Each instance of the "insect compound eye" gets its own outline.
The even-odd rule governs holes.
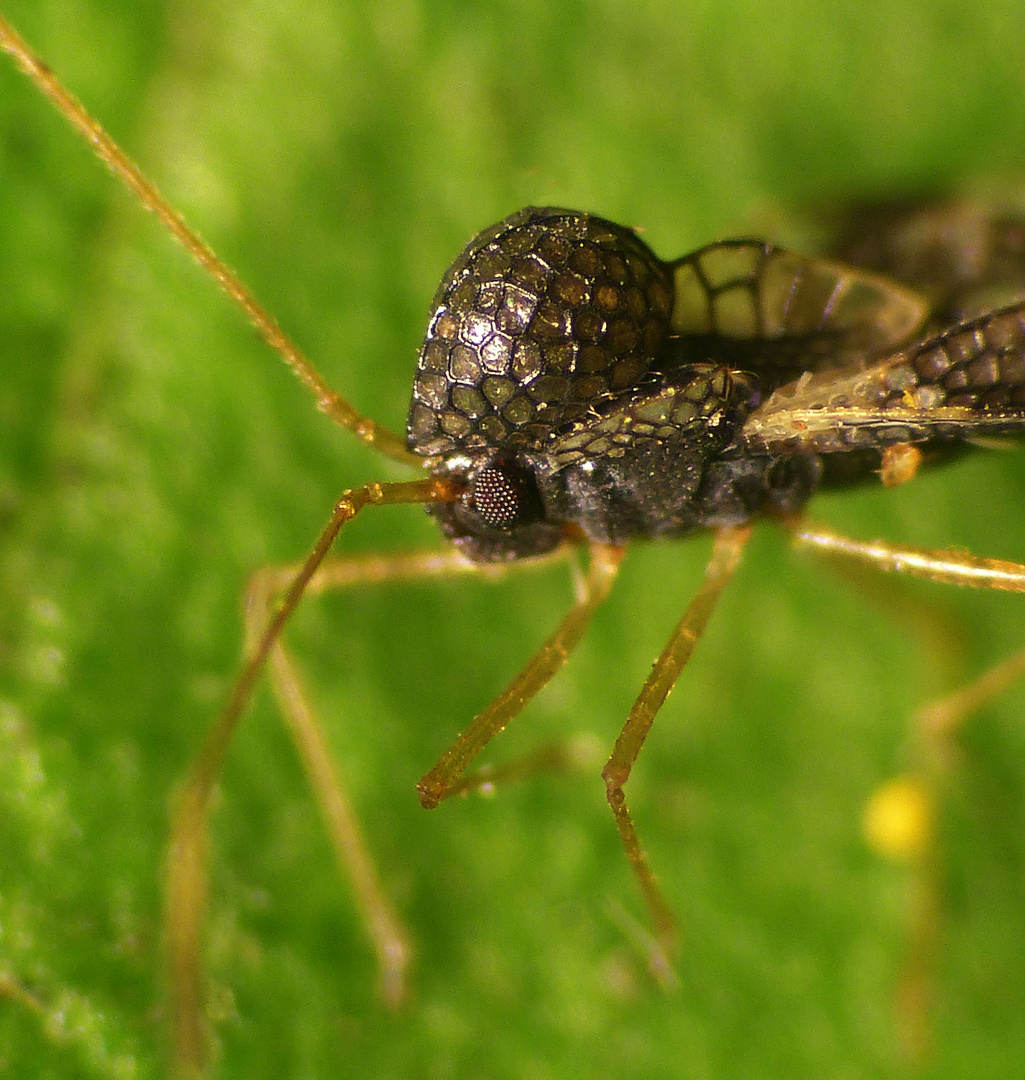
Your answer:
[[[562,541],[563,533],[559,523],[548,519],[535,474],[531,467],[503,457],[485,459],[470,470],[459,470],[451,475],[464,488],[461,497],[453,503],[442,502],[428,506],[428,512],[435,518],[443,533],[470,561],[478,563],[498,563],[538,556],[551,551]]]
[[[528,471],[512,463],[500,462],[482,468],[476,473],[464,498],[468,507],[474,511],[486,527],[507,530],[539,520],[544,515],[540,498],[532,477]]]

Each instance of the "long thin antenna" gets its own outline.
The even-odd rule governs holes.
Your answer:
[[[277,351],[297,376],[315,395],[318,407],[336,422],[356,434],[362,441],[398,461],[423,467],[424,460],[410,452],[400,436],[360,413],[345,399],[331,389],[314,366],[290,339],[239,278],[215,253],[164,198],[156,187],[34,53],[8,22],[0,15],[0,49],[11,55],[17,65],[68,120],[72,126],[90,145],[109,170],[130,190],[242,310],[263,339]]]

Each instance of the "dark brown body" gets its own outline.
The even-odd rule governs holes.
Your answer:
[[[975,435],[1016,433],[1025,422],[1024,332],[1017,308],[996,310],[951,328],[949,322],[972,311],[983,288],[1011,293],[1022,287],[1021,230],[1012,220],[987,223],[984,252],[974,217],[961,229],[949,228],[956,206],[935,220],[898,208],[863,211],[866,228],[840,240],[841,251],[883,271],[902,271],[919,293],[890,277],[826,260],[805,259],[757,241],[727,241],[665,264],[631,231],[585,213],[529,207],[475,237],[450,268],[439,289],[419,362],[408,426],[409,447],[465,488],[462,500],[432,508],[446,534],[474,561],[501,561],[551,551],[571,527],[593,542],[610,543],[744,523],[761,514],[792,515],[821,484],[851,484],[878,472],[885,448],[914,443],[933,459],[953,454]]]

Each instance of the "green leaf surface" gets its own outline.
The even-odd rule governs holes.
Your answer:
[[[1025,644],[1020,598],[890,582],[852,589],[764,526],[651,737],[627,791],[648,854],[682,927],[678,989],[662,992],[648,979],[638,939],[646,918],[604,799],[599,767],[652,661],[698,583],[710,542],[637,545],[577,656],[485,756],[499,763],[542,743],[584,734],[600,747],[594,767],[421,811],[414,782],[556,625],[572,594],[564,569],[506,580],[370,588],[305,604],[289,632],[388,889],[417,947],[411,1003],[393,1015],[376,1001],[373,955],[270,694],[261,690],[232,747],[216,804],[207,946],[215,1075],[227,1077],[835,1077],[908,1075],[893,1001],[916,910],[911,872],[879,860],[861,838],[862,807],[877,787],[906,767],[914,708]],[[471,234],[526,203],[582,207],[634,226],[667,258],[724,235],[785,232],[807,203],[920,192],[992,177],[1018,179],[1025,161],[1025,16],[1012,0],[823,3],[517,3],[213,0],[1,0],[0,7],[240,274],[337,387],[366,413],[400,430],[428,302],[444,269]],[[6,59],[0,72],[0,1071],[14,1077],[147,1077],[165,1074],[167,1053],[160,886],[171,794],[229,689],[241,648],[239,596],[253,568],[302,556],[345,487],[404,475],[332,426],[219,292],[122,191]],[[1019,687],[985,709],[964,732],[944,800],[940,837],[941,931],[931,970],[930,1049],[912,1075],[981,1078],[1019,1075],[1025,1035],[1025,707]],[[893,492],[877,488],[816,499],[811,513],[847,533],[1024,560],[1025,456],[982,452]],[[419,508],[370,512],[344,532],[343,551],[396,551],[439,543]],[[898,615],[925,603],[958,643],[958,662],[917,640]]]

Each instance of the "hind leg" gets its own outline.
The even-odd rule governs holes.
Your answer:
[[[895,1004],[898,1034],[903,1052],[910,1061],[922,1061],[929,1052],[936,967],[944,921],[941,856],[937,835],[939,811],[958,760],[958,740],[967,723],[983,708],[1025,674],[1025,653],[1023,649],[956,691],[925,705],[915,716],[907,772],[879,786],[866,805],[864,821],[865,838],[875,852],[906,865],[912,875],[907,950],[899,978]],[[869,543],[847,539],[826,529],[802,524],[793,529],[795,543],[831,558],[947,583],[1025,593],[1025,565],[1006,561],[980,558],[961,552],[919,550],[877,541]]]

